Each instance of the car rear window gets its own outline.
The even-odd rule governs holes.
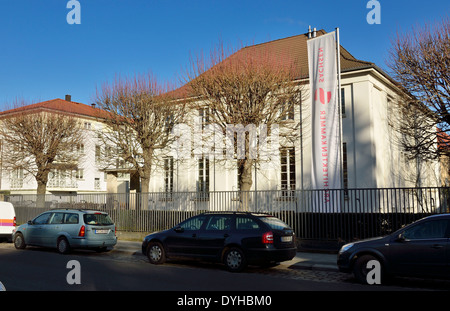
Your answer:
[[[112,225],[114,224],[108,214],[98,213],[94,213],[96,214],[84,214],[83,217],[85,224],[92,225]]]
[[[268,217],[260,217],[260,220],[267,224],[273,229],[278,230],[282,230],[288,228],[290,229],[289,225],[286,224],[286,223],[279,219],[275,217],[270,217],[270,216]]]
[[[237,216],[236,219],[236,229],[239,230],[259,230],[260,228],[257,222],[254,220],[248,217],[244,216]]]

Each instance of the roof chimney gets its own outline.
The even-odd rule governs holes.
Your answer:
[[[71,95],[65,95],[65,100],[71,102]]]
[[[308,37],[310,40],[311,36],[311,26],[309,26],[308,33]]]
[[[317,37],[316,36],[316,28],[314,28],[313,31],[313,38]]]

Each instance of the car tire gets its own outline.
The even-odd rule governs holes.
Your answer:
[[[66,238],[64,237],[59,237],[57,241],[57,248],[58,252],[62,254],[66,254],[70,252],[70,245]]]
[[[227,250],[226,251],[223,258],[223,261],[228,271],[233,272],[239,272],[243,270],[246,266],[246,259],[243,251],[239,248],[234,247]]]
[[[26,246],[24,238],[22,234],[20,233],[16,233],[14,237],[14,245],[16,249],[24,249]]]
[[[367,265],[369,261],[375,260],[379,262],[378,258],[374,256],[370,255],[363,255],[357,259],[354,265],[353,272],[353,273],[355,277],[360,283],[365,284],[369,284],[367,278],[368,274],[372,269],[367,268]],[[380,262],[380,272],[379,270],[380,276],[380,280],[383,279],[383,268]]]
[[[165,252],[163,246],[158,242],[152,242],[148,244],[147,249],[147,256],[151,264],[163,264],[166,260]]]

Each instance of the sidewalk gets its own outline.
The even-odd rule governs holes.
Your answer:
[[[289,261],[281,262],[280,264],[292,269],[305,269],[309,270],[332,271],[338,271],[337,262],[337,254],[322,253],[306,252],[297,252],[296,257]],[[115,252],[125,252],[131,255],[141,255],[141,248],[142,242],[122,240],[119,239],[117,244],[114,249]]]
[[[297,252],[296,257],[289,261],[284,262],[280,263],[287,266],[292,269],[306,269],[310,270],[331,271],[339,271],[337,265],[337,254],[322,253],[306,252]]]

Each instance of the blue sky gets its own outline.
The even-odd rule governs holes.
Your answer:
[[[17,98],[29,101],[41,101],[56,98],[64,98],[64,94],[72,94],[72,100],[89,104],[93,102],[96,88],[106,81],[111,81],[116,74],[125,75],[141,74],[150,71],[162,80],[174,80],[179,83],[179,77],[189,64],[189,55],[201,51],[208,52],[221,39],[224,43],[236,46],[240,44],[249,45],[306,33],[309,25],[329,32],[340,27],[340,43],[357,58],[374,62],[381,68],[386,69],[385,61],[391,44],[391,40],[397,31],[409,31],[413,26],[438,20],[450,13],[450,0],[379,0],[381,7],[381,24],[369,25],[365,19],[370,10],[366,8],[367,0],[289,0],[266,1],[232,0],[78,0],[81,6],[81,24],[69,25],[66,20],[68,0],[0,0],[0,110],[4,109]]]

